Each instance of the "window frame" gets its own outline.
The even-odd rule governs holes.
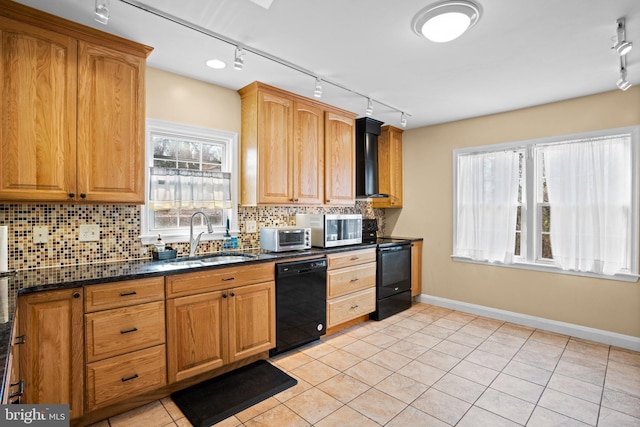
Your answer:
[[[178,230],[174,229],[163,231],[150,230],[150,215],[148,206],[149,192],[150,168],[153,164],[153,157],[152,134],[159,134],[171,136],[178,139],[182,138],[204,140],[213,140],[217,143],[221,142],[226,145],[226,157],[223,163],[222,172],[231,172],[231,189],[232,207],[229,213],[224,213],[224,218],[228,216],[230,223],[230,234],[238,234],[238,184],[239,178],[238,133],[204,127],[148,118],[146,122],[145,141],[145,203],[141,208],[141,233],[139,237],[143,244],[153,244],[156,240],[160,232],[164,243],[189,242],[189,227],[182,227]],[[214,226],[214,233],[203,233],[200,241],[222,240],[226,226]],[[194,226],[194,233],[207,230],[205,226]]]
[[[520,149],[525,151],[525,186],[521,212],[523,217],[520,230],[521,244],[521,256],[514,255],[512,264],[473,260],[462,256],[450,255],[454,261],[564,274],[630,282],[637,282],[639,278],[640,250],[640,170],[640,125],[632,126],[518,141],[457,149],[453,150],[452,163],[453,168],[452,207],[453,224],[452,235],[452,249],[454,254],[457,229],[457,212],[458,156],[472,154],[505,150],[516,150]],[[620,272],[613,276],[594,273],[563,270],[555,266],[552,260],[542,258],[542,229],[541,204],[538,200],[539,183],[536,178],[541,172],[541,167],[535,157],[535,147],[584,139],[612,136],[626,134],[631,136],[632,181],[631,230],[633,234],[629,272]]]

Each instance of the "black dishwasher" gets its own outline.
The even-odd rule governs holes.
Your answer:
[[[276,347],[269,352],[271,356],[284,352],[317,339],[326,332],[326,278],[327,262],[326,258],[317,258],[276,264]]]

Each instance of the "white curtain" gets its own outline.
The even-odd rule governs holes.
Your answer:
[[[631,138],[624,136],[611,137],[554,145],[540,148],[545,170],[551,215],[550,235],[553,258],[556,265],[563,269],[612,275],[630,266],[628,265],[632,242],[630,217],[632,204],[631,177]]]
[[[231,196],[231,174],[226,172],[215,172],[151,167],[150,175],[149,210],[164,210],[178,208],[199,209],[232,208]]]
[[[499,151],[486,153],[459,155],[457,162],[457,199],[456,238],[454,255],[481,261],[511,263],[514,252],[519,180],[519,151]]]

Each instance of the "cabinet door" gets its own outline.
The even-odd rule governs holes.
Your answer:
[[[78,47],[78,190],[80,200],[121,203],[144,203],[144,95],[145,58],[123,53],[113,49],[80,41]]]
[[[323,109],[301,102],[294,102],[294,124],[293,157],[293,202],[307,204],[322,204],[324,200],[324,136]]]
[[[401,208],[403,204],[402,157],[402,130],[389,126],[383,126],[378,141],[378,169],[379,191],[380,193],[389,195],[389,197],[371,199],[373,208]]]
[[[337,205],[355,205],[355,200],[355,124],[354,119],[331,112],[326,112],[325,121],[325,195],[327,203]]]
[[[71,289],[35,293],[18,297],[20,318],[19,323],[20,334],[26,336],[19,354],[21,375],[25,382],[23,399],[23,403],[36,404],[70,404],[70,418],[76,418],[82,415],[83,401],[83,316],[82,289]]]
[[[283,203],[291,203],[292,195],[291,182],[292,172],[290,152],[292,136],[292,101],[287,98],[264,92],[258,92],[258,182],[259,192],[258,203],[272,204]]]
[[[2,119],[0,132],[0,200],[25,201],[30,200],[57,201],[68,200],[70,194],[76,192],[76,41],[69,37],[0,17],[0,115]]]
[[[422,251],[423,241],[413,241],[411,249],[411,284],[412,296],[414,297],[422,293]]]
[[[213,292],[167,300],[166,304],[167,312],[167,356],[168,382],[173,383],[222,366],[227,362],[227,306],[226,301],[227,291],[222,292]]]
[[[275,282],[268,282],[231,289],[229,296],[229,354],[231,362],[268,350],[275,347]]]

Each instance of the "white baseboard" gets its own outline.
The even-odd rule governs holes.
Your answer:
[[[640,338],[573,324],[551,320],[519,313],[479,305],[422,294],[416,297],[417,301],[428,304],[442,307],[495,319],[509,322],[562,334],[628,349],[636,351],[640,351]]]

